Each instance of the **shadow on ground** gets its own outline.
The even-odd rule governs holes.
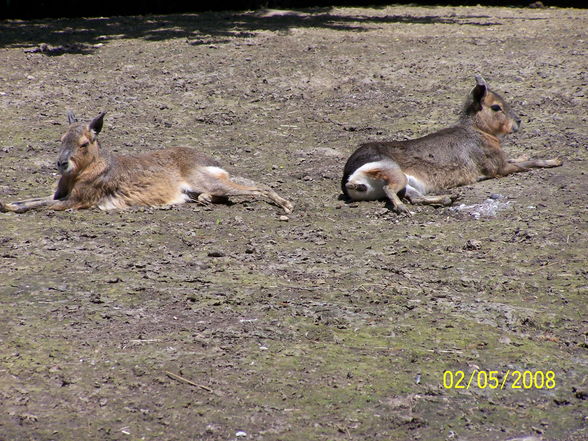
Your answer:
[[[311,10],[297,11],[276,11],[268,10],[241,13],[221,12],[196,14],[158,15],[139,17],[118,17],[44,20],[8,20],[0,23],[0,47],[37,47],[43,43],[50,46],[37,50],[48,55],[61,55],[65,53],[76,53],[81,54],[94,52],[97,44],[103,44],[113,39],[128,38],[142,38],[148,40],[162,40],[180,38],[187,38],[194,44],[216,44],[224,42],[229,37],[250,37],[261,31],[288,31],[292,28],[320,28],[354,32],[361,32],[374,25],[403,24],[433,24],[464,25],[485,27],[501,25],[500,22],[487,15],[396,15],[375,16],[371,15],[339,15],[334,13],[331,7]]]

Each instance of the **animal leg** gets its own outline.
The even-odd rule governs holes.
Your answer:
[[[457,199],[457,195],[424,195],[414,188],[407,185],[405,194],[406,198],[413,204],[418,205],[430,205],[436,207],[443,207],[452,205],[455,200]]]
[[[74,199],[68,198],[70,199],[57,200],[53,200],[54,203],[47,206],[48,210],[60,211],[69,210],[69,209],[74,210],[87,209],[91,208],[96,205],[90,202],[85,202]]]
[[[498,176],[505,176],[513,173],[524,172],[530,169],[535,168],[549,168],[561,166],[564,163],[558,157],[557,159],[539,160],[511,160],[506,164],[498,172]]]
[[[0,212],[9,212],[22,213],[30,210],[46,208],[53,203],[56,202],[53,198],[53,195],[48,197],[40,198],[35,198],[19,201],[8,203],[4,203],[0,202]]]
[[[213,196],[209,193],[201,193],[197,196],[196,201],[200,204],[206,206],[211,204],[213,200]]]
[[[256,183],[248,179],[240,177],[234,177],[230,178],[228,173],[217,173],[214,177],[214,181],[209,190],[199,195],[198,200],[211,198],[211,202],[216,198],[225,198],[229,196],[249,196],[266,198],[272,201],[283,209],[287,213],[291,213],[293,208],[293,204],[280,196],[270,188],[264,185]]]
[[[564,163],[560,158],[553,159],[541,160],[535,159],[537,160],[529,160],[525,158],[521,158],[519,159],[509,160],[509,163],[518,165],[518,166],[526,168],[551,168],[560,166]]]
[[[69,209],[78,209],[91,208],[93,204],[81,202],[71,199],[55,200],[52,196],[44,198],[36,198],[4,204],[0,202],[0,212],[9,212],[22,213],[31,210],[37,210],[44,209],[57,211],[61,211]]]
[[[392,204],[392,210],[399,214],[404,214],[411,216],[412,214],[405,204],[399,198],[398,193],[407,187],[408,180],[405,174],[398,167],[392,168],[371,170],[364,172],[373,179],[380,179],[386,184],[383,186],[383,190],[386,196]]]

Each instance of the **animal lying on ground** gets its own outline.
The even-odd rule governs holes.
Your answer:
[[[501,177],[514,173],[527,171],[531,168],[543,168],[556,167],[562,164],[561,159],[538,160],[508,159],[501,147],[501,136],[518,131],[521,121],[502,97],[490,90],[482,76],[476,75],[476,84],[467,98],[457,125],[414,140],[382,142],[370,142],[362,145],[350,156],[345,165],[341,186],[344,194],[350,200],[375,200],[389,198],[394,212],[412,214],[400,198],[404,198],[413,204],[427,204],[437,206],[450,206],[457,197],[450,195],[426,196],[430,193],[473,183],[482,180]]]
[[[61,150],[56,164],[61,174],[56,191],[53,196],[0,204],[0,211],[23,212],[33,209],[64,210],[98,207],[104,210],[137,206],[158,206],[179,204],[192,200],[205,204],[226,200],[228,196],[245,195],[268,198],[289,214],[294,206],[270,189],[243,178],[231,178],[218,162],[192,149],[183,147],[171,148],[138,155],[118,155],[101,148],[97,138],[103,126],[104,112],[87,124],[77,122],[73,113],[68,112],[69,129],[61,139]]]

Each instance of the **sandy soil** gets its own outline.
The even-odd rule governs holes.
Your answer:
[[[296,211],[284,221],[278,208],[262,202],[236,198],[233,204],[206,208],[193,204],[163,209],[0,214],[0,440],[506,440],[514,438],[566,441],[587,439],[587,202],[587,72],[588,10],[390,7],[378,9],[324,9],[291,13],[210,13],[194,15],[0,22],[0,200],[49,195],[56,181],[55,161],[69,108],[87,120],[107,110],[101,144],[117,152],[143,152],[164,146],[189,145],[215,156],[231,171],[267,183],[296,203]],[[415,207],[413,218],[395,216],[380,202],[346,204],[340,200],[339,181],[345,159],[362,140],[415,138],[453,123],[478,71],[523,117],[522,131],[505,140],[510,155],[564,159],[564,167],[530,172],[455,190],[462,199],[452,208]],[[536,382],[523,384],[515,372],[531,371]],[[483,383],[490,370],[502,385],[495,389]],[[454,387],[443,387],[444,371],[454,374]],[[555,383],[539,383],[552,370]]]

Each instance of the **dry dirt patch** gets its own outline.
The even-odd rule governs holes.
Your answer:
[[[117,151],[139,152],[172,145],[191,145],[217,157],[227,168],[272,185],[293,198],[298,207],[287,222],[279,220],[280,210],[264,203],[239,200],[210,209],[189,205],[162,210],[0,214],[0,344],[0,440],[98,439],[427,440],[586,439],[586,142],[586,49],[588,18],[586,11],[558,9],[388,7],[379,9],[326,9],[289,13],[237,13],[0,22],[0,167],[0,199],[46,195],[55,181],[53,165],[68,108],[87,119],[107,110],[102,145]],[[338,200],[340,175],[345,158],[361,140],[414,137],[451,124],[478,71],[513,104],[523,118],[523,129],[505,143],[512,156],[563,157],[565,166],[482,183],[457,190],[464,205],[482,204],[492,193],[504,196],[505,206],[493,216],[476,218],[462,210],[417,208],[413,218],[397,218],[378,202],[348,205]],[[447,389],[441,384],[445,370],[482,371],[554,371],[556,387]]]

